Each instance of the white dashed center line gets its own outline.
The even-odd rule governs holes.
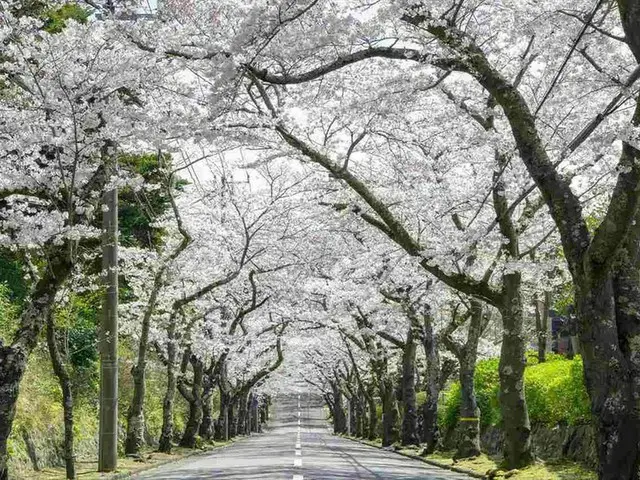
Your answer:
[[[295,453],[294,463],[294,467],[302,467],[302,463],[301,438],[301,421],[300,417],[302,412],[298,411],[298,428],[295,447],[296,448]],[[293,480],[304,480],[303,475],[299,474],[295,474],[297,475],[293,475]],[[298,408],[300,408],[300,395],[298,395]]]

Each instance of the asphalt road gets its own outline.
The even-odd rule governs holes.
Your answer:
[[[318,397],[303,395],[299,400],[297,395],[275,399],[276,408],[268,430],[261,434],[255,434],[230,446],[207,455],[192,457],[145,472],[133,477],[137,479],[182,480],[327,480],[332,479],[343,480],[470,480],[466,476],[439,469],[392,453],[333,436],[328,428]]]

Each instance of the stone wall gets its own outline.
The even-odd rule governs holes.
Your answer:
[[[582,463],[591,468],[595,468],[597,464],[597,457],[595,445],[595,437],[593,427],[589,424],[573,426],[559,425],[552,428],[548,426],[540,425],[534,426],[532,430],[532,440],[536,456],[546,461],[565,459]],[[483,430],[481,436],[481,447],[484,452],[490,455],[498,455],[502,452],[503,432],[497,427],[488,427]],[[446,432],[443,438],[443,447],[447,450],[454,450],[456,446],[456,432]]]

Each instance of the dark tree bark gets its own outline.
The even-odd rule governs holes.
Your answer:
[[[212,403],[213,391],[213,384],[205,382],[202,397],[202,407],[203,415],[199,430],[199,436],[206,440],[210,440],[213,436],[213,427],[214,425]]]
[[[238,397],[237,402],[238,407],[237,420],[237,424],[236,431],[238,435],[248,435],[247,423],[248,415],[248,396],[245,392]]]
[[[546,354],[548,350],[548,346],[550,339],[548,335],[550,327],[549,322],[549,310],[551,306],[551,292],[545,292],[542,301],[538,299],[536,294],[535,304],[536,320],[536,331],[538,354],[538,362],[542,363],[546,361]]]
[[[331,390],[331,408],[333,420],[333,428],[334,434],[343,434],[347,433],[347,423],[342,398],[342,393],[338,381],[337,380],[330,382]]]
[[[470,310],[467,315],[460,317],[455,311],[451,321],[443,331],[442,340],[444,344],[456,357],[460,365],[459,378],[461,389],[461,395],[460,416],[458,425],[459,437],[457,448],[454,458],[466,458],[478,456],[480,452],[480,411],[477,405],[474,387],[474,377],[477,358],[477,351],[479,340],[489,322],[490,316],[484,311],[482,303],[478,300],[470,299]],[[457,343],[451,336],[456,329],[466,322],[470,316],[467,340],[464,344]]]
[[[418,419],[416,403],[416,380],[415,376],[416,368],[415,362],[416,352],[416,343],[414,327],[410,326],[408,330],[407,337],[404,343],[402,370],[402,392],[403,412],[401,442],[402,445],[418,445],[420,442],[418,431]]]
[[[144,402],[146,391],[146,379],[147,353],[149,341],[149,334],[151,323],[151,318],[157,301],[157,297],[162,286],[162,281],[165,269],[162,267],[155,277],[154,284],[142,321],[140,338],[138,346],[138,356],[136,364],[132,367],[133,387],[133,394],[130,406],[127,415],[127,430],[125,444],[125,453],[128,455],[137,455],[144,444],[145,417],[144,419]]]
[[[422,435],[422,441],[426,444],[425,453],[432,453],[436,449],[439,439],[439,433],[437,419],[437,410],[439,397],[441,388],[440,363],[436,339],[433,330],[433,326],[430,317],[426,316],[423,321],[421,338],[426,360],[425,382],[426,400],[422,407],[423,424]]]
[[[375,387],[372,381],[367,387],[366,391],[366,395],[368,414],[367,439],[372,441],[376,439],[377,435],[377,427],[378,423],[377,414],[376,404],[374,394]]]
[[[173,436],[173,411],[175,396],[177,385],[176,362],[177,358],[177,341],[176,334],[177,312],[174,310],[169,320],[169,325],[167,330],[168,336],[166,363],[167,375],[167,386],[163,402],[163,421],[159,445],[159,451],[163,453],[171,453]]]
[[[232,397],[228,405],[228,413],[227,417],[229,437],[230,439],[237,436],[237,423],[238,425],[237,417],[238,401],[237,397]]]
[[[195,448],[198,434],[203,416],[203,411],[202,388],[204,372],[204,365],[202,361],[191,353],[189,361],[192,367],[193,373],[193,377],[190,390],[184,380],[184,375],[178,383],[178,389],[182,395],[189,404],[189,413],[188,418],[183,435],[180,441],[179,445],[187,448]]]
[[[500,401],[502,417],[502,426],[505,433],[504,460],[508,468],[520,468],[533,462],[531,439],[531,430],[524,389],[524,371],[526,363],[525,350],[524,317],[521,290],[521,272],[503,273],[501,299],[498,308],[502,316],[503,332],[499,366],[500,388]],[[493,207],[498,219],[498,226],[507,243],[503,248],[507,258],[515,261],[520,257],[518,232],[511,216],[507,202],[506,189],[501,171],[507,166],[508,158],[496,150],[497,165],[494,174],[493,197]]]
[[[394,383],[389,375],[387,373],[381,378],[379,387],[381,395],[382,405],[382,447],[390,446],[399,441],[399,430],[398,426],[399,420],[399,414],[396,400]]]
[[[219,415],[215,423],[214,435],[215,441],[228,441],[230,437],[229,432],[229,422],[230,394],[222,388],[220,388],[220,410]]]
[[[53,313],[50,311],[47,321],[47,329],[46,334],[48,347],[53,369],[59,381],[62,393],[63,414],[64,422],[64,442],[63,446],[65,462],[66,478],[72,480],[76,477],[75,470],[74,437],[73,427],[74,423],[73,414],[73,397],[72,382],[59,348],[56,336]]]
[[[12,428],[19,391],[19,386],[25,371],[30,353],[35,348],[38,338],[54,304],[56,294],[71,272],[72,265],[67,259],[67,251],[63,248],[58,251],[51,252],[49,261],[42,277],[36,284],[30,300],[20,317],[20,327],[15,334],[11,345],[4,346],[0,344],[0,480],[8,480],[9,476],[7,466],[7,443]]]
[[[252,393],[249,398],[250,414],[250,433],[255,433],[260,432],[260,401],[258,396]]]

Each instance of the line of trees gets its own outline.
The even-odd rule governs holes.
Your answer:
[[[639,248],[638,205],[640,145],[640,0],[554,2],[485,4],[481,1],[341,2],[168,2],[150,16],[136,15],[144,6],[95,1],[71,3],[0,1],[0,156],[0,248],[28,279],[10,284],[11,296],[24,289],[20,305],[6,311],[0,350],[0,479],[8,476],[7,452],[22,380],[33,352],[46,341],[64,398],[65,454],[69,479],[73,477],[73,371],[63,340],[69,328],[56,320],[72,301],[67,293],[96,290],[104,193],[120,188],[122,338],[134,353],[132,398],[126,412],[126,453],[136,455],[146,442],[145,409],[149,371],[163,371],[163,407],[159,449],[169,453],[176,438],[176,399],[189,406],[179,444],[193,448],[199,437],[224,439],[257,428],[257,398],[300,374],[324,392],[336,426],[370,438],[380,430],[384,445],[425,443],[427,453],[438,446],[437,414],[440,391],[457,372],[461,390],[459,457],[479,453],[479,411],[472,389],[477,356],[498,353],[505,464],[514,469],[535,461],[523,379],[528,340],[536,337],[541,360],[546,352],[549,307],[575,305],[575,329],[598,438],[599,476],[602,480],[636,479],[640,460],[638,408]],[[114,175],[109,168],[117,158],[121,167]]]

